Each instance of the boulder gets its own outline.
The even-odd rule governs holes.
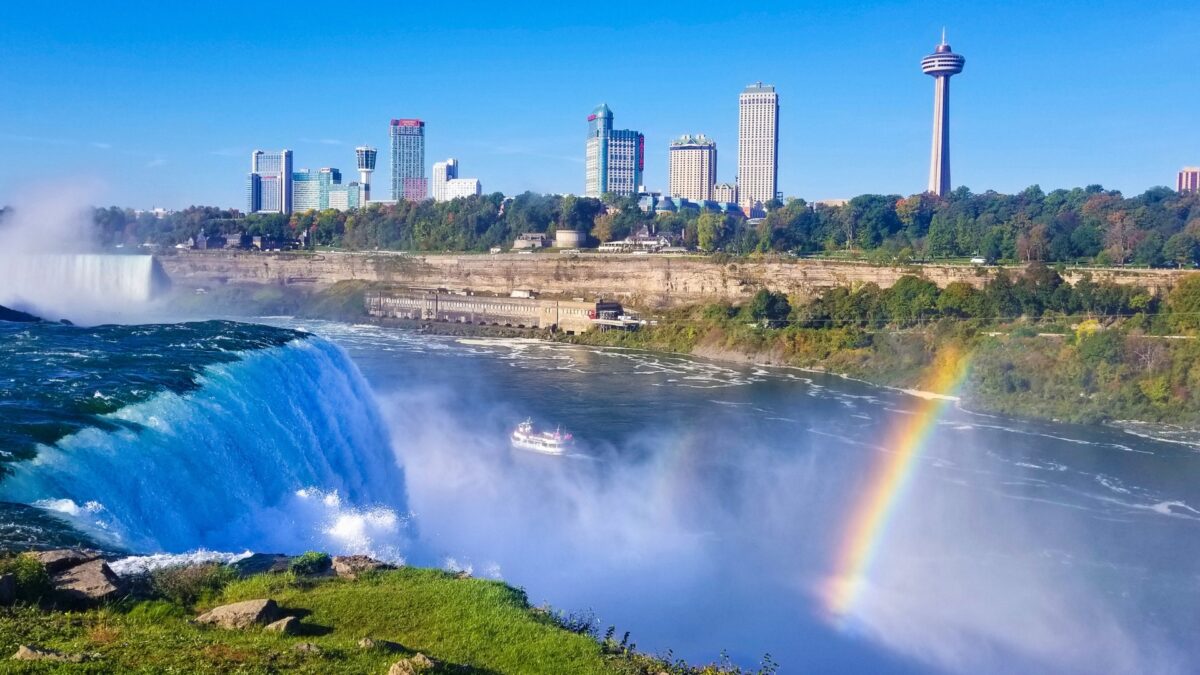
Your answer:
[[[323,654],[321,648],[315,644],[310,642],[302,642],[304,643],[299,643],[294,646],[294,650],[298,652],[315,655]]]
[[[280,573],[288,571],[291,559],[288,555],[255,553],[229,565],[242,577],[265,573]]]
[[[386,569],[395,569],[393,566],[363,555],[353,555],[349,556],[335,556],[332,560],[332,567],[334,572],[338,577],[350,579],[357,579],[359,575],[369,572]]]
[[[89,603],[111,600],[122,594],[124,590],[124,582],[111,569],[105,561],[97,559],[71,567],[51,577],[51,584],[58,595],[71,600]]]
[[[268,624],[264,628],[265,631],[281,633],[287,635],[297,635],[300,631],[300,620],[294,616],[288,616]]]
[[[275,622],[281,618],[281,610],[273,599],[254,599],[216,607],[209,611],[202,614],[196,619],[197,623],[216,626],[227,629],[244,629],[256,625],[266,625]]]
[[[359,648],[366,650],[379,650],[389,652],[400,652],[406,650],[401,644],[385,640],[378,640],[368,637],[360,640],[358,643]]]
[[[69,654],[50,649],[41,648],[31,645],[20,645],[16,653],[11,658],[12,660],[33,661],[47,661],[73,663],[80,663],[88,659],[86,656],[81,654]]]
[[[25,552],[23,555],[34,559],[41,563],[48,574],[52,576],[73,567],[99,559],[101,555],[95,551],[79,549],[57,549],[53,550]]]
[[[17,589],[15,575],[11,574],[4,574],[0,576],[0,605],[8,605],[15,601]]]
[[[437,663],[423,654],[419,653],[412,657],[398,661],[389,668],[388,675],[415,675],[432,671]]]

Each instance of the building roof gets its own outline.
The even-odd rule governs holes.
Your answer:
[[[774,85],[765,85],[760,81],[746,87],[742,93],[774,93],[775,89]]]

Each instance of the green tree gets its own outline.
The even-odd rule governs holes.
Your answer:
[[[885,301],[888,313],[893,323],[902,326],[911,326],[926,318],[931,317],[937,306],[939,291],[936,284],[926,279],[910,275],[904,275],[887,291]]]
[[[1173,325],[1179,329],[1192,332],[1200,331],[1200,273],[1196,274],[1190,274],[1181,279],[1169,293],[1167,301]]]
[[[707,211],[700,215],[696,223],[698,243],[699,249],[708,252],[716,251],[721,245],[725,235],[724,226],[724,218],[718,213]]]
[[[746,306],[746,311],[749,317],[755,321],[770,322],[774,323],[786,320],[791,312],[790,304],[786,296],[782,293],[769,291],[765,289],[760,289]]]

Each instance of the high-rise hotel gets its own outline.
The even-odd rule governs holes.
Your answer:
[[[293,192],[292,151],[286,149],[276,153],[268,153],[257,149],[251,155],[251,170],[248,175],[247,188],[247,213],[279,213],[290,214],[293,210]]]
[[[1200,193],[1200,167],[1185,167],[1178,173],[1177,182],[1177,192],[1181,193]]]
[[[391,145],[391,178],[392,196],[394,200],[424,201],[428,195],[428,187],[424,172],[425,154],[425,126],[423,121],[418,119],[391,119],[389,133]]]
[[[758,82],[745,88],[739,98],[738,172],[737,177],[739,204],[744,207],[752,207],[762,205],[775,199],[778,193],[778,126],[779,104],[775,87]]]
[[[715,142],[702,134],[695,136],[685,135],[673,141],[669,148],[669,196],[696,201],[708,201],[714,199],[713,192],[716,183],[717,151]]]
[[[606,104],[600,104],[588,118],[588,133],[586,143],[585,168],[585,196],[599,197],[607,192],[626,197],[636,195],[642,188],[642,177],[644,169],[644,136],[635,130],[613,130],[613,114]]]

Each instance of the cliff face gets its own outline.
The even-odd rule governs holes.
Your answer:
[[[161,265],[176,287],[207,287],[224,284],[290,285],[320,289],[340,281],[354,280],[420,287],[463,289],[504,294],[519,288],[562,297],[610,297],[645,307],[665,307],[723,300],[741,301],[762,288],[804,296],[829,287],[859,285],[870,281],[887,288],[904,274],[919,274],[943,287],[958,280],[981,287],[997,269],[954,265],[928,265],[917,267],[881,267],[868,264],[805,259],[772,261],[738,260],[723,263],[700,257],[601,255],[568,256],[554,253],[481,255],[444,254],[413,256],[390,253],[261,253],[222,251],[214,252],[179,252],[160,257]],[[1092,270],[1094,279],[1141,285],[1160,291],[1170,288],[1177,273],[1169,270]],[[1076,282],[1081,274],[1069,271],[1065,276],[1068,282]]]

